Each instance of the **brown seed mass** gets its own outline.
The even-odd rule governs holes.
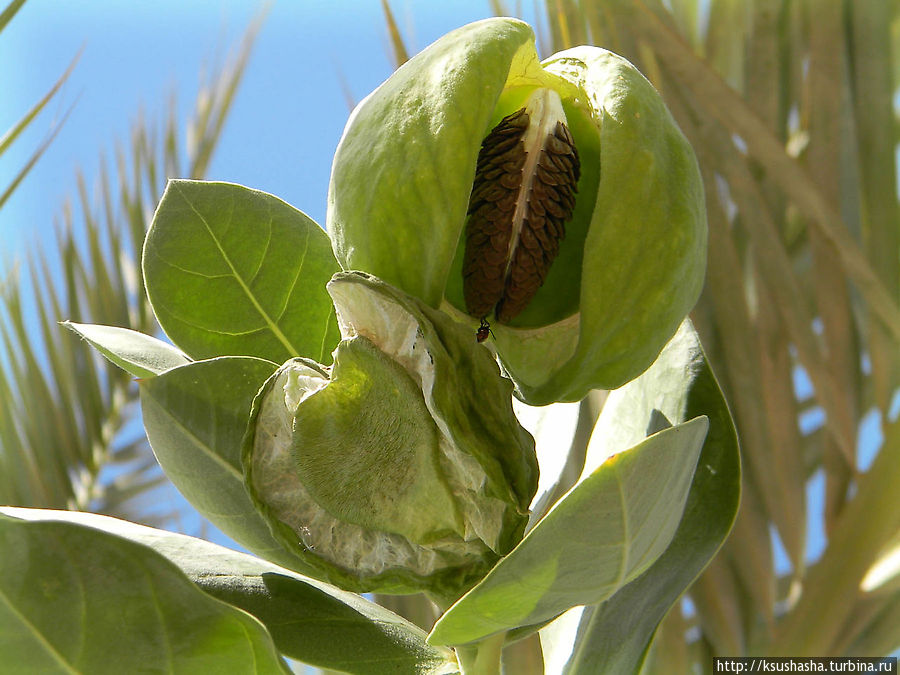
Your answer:
[[[523,108],[501,120],[483,141],[477,162],[475,179],[469,203],[463,269],[464,296],[467,313],[482,320],[493,312],[500,323],[508,323],[527,306],[545,280],[551,265],[559,252],[559,244],[565,233],[565,223],[572,218],[580,169],[580,161],[571,134],[564,123],[558,121],[553,132],[542,141],[532,178],[524,176],[526,151],[523,140],[530,121],[528,113]],[[517,242],[512,242],[516,205],[523,186],[528,189]]]

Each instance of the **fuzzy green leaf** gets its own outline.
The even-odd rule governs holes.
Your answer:
[[[324,286],[338,269],[327,234],[306,215],[271,195],[234,184],[179,180],[170,181],[158,207],[144,246],[143,271],[147,292],[158,321],[171,340],[195,360],[227,355],[255,356],[281,363],[294,356],[304,356],[326,364],[339,338],[331,301]]]
[[[644,572],[665,550],[678,526],[708,425],[704,416],[657,433],[627,451],[610,458],[564,497],[507,557],[501,560],[483,580],[440,618],[428,639],[434,644],[459,644],[474,641],[502,630],[546,620],[573,606],[602,601]]]
[[[61,324],[81,337],[113,363],[136,377],[143,378],[153,377],[174,368],[191,362],[180,350],[160,340],[129,329],[91,324],[82,324],[65,321]]]
[[[665,552],[645,573],[602,604],[574,610],[541,632],[547,661],[560,672],[639,672],[659,622],[714,556],[731,530],[740,499],[740,461],[737,439],[730,413],[692,325],[687,320],[650,369],[635,381],[610,395],[596,426],[588,456],[588,467],[642,437],[663,417],[674,425],[702,414],[709,418],[709,427],[678,530]],[[553,630],[566,632],[566,622],[570,629],[567,637],[552,639]],[[555,655],[549,645],[556,642],[558,651]]]
[[[290,673],[262,624],[254,618],[200,591],[175,565],[146,546],[95,529],[68,522],[29,522],[0,514],[0,626],[0,650],[9,666],[20,672],[105,673],[138,672],[217,672]],[[13,516],[24,510],[12,509]]]
[[[198,539],[95,514],[29,509],[7,508],[2,510],[6,515],[32,521],[64,521],[107,533],[147,546],[173,563],[195,584],[212,596],[256,616],[269,630],[276,647],[285,655],[311,665],[348,672],[368,674],[406,672],[425,674],[455,672],[455,660],[449,651],[425,644],[425,632],[389,611],[356,595],[300,575],[257,558]]]

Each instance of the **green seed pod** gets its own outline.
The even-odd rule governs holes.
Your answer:
[[[700,295],[705,272],[706,226],[702,185],[694,154],[651,84],[626,60],[598,47],[578,47],[538,62],[531,28],[516,19],[490,19],[450,32],[404,65],[354,110],[336,154],[329,193],[328,225],[337,259],[343,268],[368,271],[469,325],[473,340],[489,339],[520,398],[533,405],[580,398],[592,388],[617,388],[650,365]]]
[[[350,590],[406,593],[424,590],[443,598],[454,598],[477,580],[521,539],[538,477],[532,438],[517,422],[511,407],[511,383],[500,377],[497,365],[471,338],[471,333],[442,313],[366,274],[340,273],[329,284],[343,338],[335,352],[331,370],[304,359],[290,360],[269,379],[254,403],[243,459],[246,483],[255,504],[281,542],[321,572],[322,578]]]

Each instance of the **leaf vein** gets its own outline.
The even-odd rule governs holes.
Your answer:
[[[171,415],[167,416],[184,434],[189,439],[201,450],[201,452],[222,466],[238,480],[243,484],[243,476],[237,469],[226,460],[210,449],[197,435],[181,422],[181,420]],[[165,406],[158,400],[156,404],[165,410]]]
[[[181,187],[175,184],[181,193],[182,197],[203,224],[223,259],[231,270],[234,277],[250,302],[266,323],[269,329],[280,343],[287,349],[289,354],[299,354],[299,352],[282,332],[279,327],[260,304],[256,297],[240,275],[204,216],[200,213],[184,193]]]
[[[78,671],[71,667],[66,660],[43,635],[12,603],[9,598],[4,592],[2,587],[0,587],[0,598],[13,614],[19,618],[37,640],[41,644],[46,648],[46,650],[61,667],[68,673],[74,675],[78,675]]]
[[[309,236],[309,231],[307,227],[303,252],[297,266],[296,272],[289,288],[285,294],[284,302],[277,315],[276,321],[280,322],[284,315],[290,302],[290,300],[296,288],[297,284],[302,272],[305,259],[308,250]]]

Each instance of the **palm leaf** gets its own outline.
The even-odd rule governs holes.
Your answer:
[[[28,110],[22,118],[0,137],[0,157],[12,144],[31,124],[56,94],[68,78],[79,58],[79,53],[72,61],[65,71],[43,97]],[[61,128],[71,111],[71,106],[59,122],[57,122],[5,188],[0,193],[0,210],[31,170],[49,146]],[[25,4],[25,0],[13,0],[0,14],[0,33],[4,29],[19,10]]]
[[[382,0],[382,7],[388,32],[392,55],[394,68],[398,68],[402,65],[409,59],[409,55],[394,15],[389,4],[388,0]]]
[[[57,325],[61,319],[125,326],[150,334],[159,332],[140,281],[140,252],[150,213],[162,192],[166,177],[203,177],[216,146],[260,25],[259,20],[249,28],[232,61],[199,92],[190,130],[193,143],[183,161],[178,155],[182,134],[174,119],[174,101],[169,118],[162,126],[152,126],[139,119],[134,125],[128,147],[118,146],[113,173],[102,160],[97,192],[92,196],[82,175],[78,179],[77,210],[67,203],[57,228],[57,250],[32,250],[18,270],[0,282],[0,337],[3,347],[0,365],[0,503],[51,508],[89,509],[158,525],[169,524],[177,517],[169,499],[152,499],[156,491],[172,491],[153,458],[138,420],[137,387],[126,374],[112,368]],[[163,512],[151,508],[156,501],[170,505]]]
[[[25,3],[26,0],[13,0],[0,14],[0,32],[1,32]]]

